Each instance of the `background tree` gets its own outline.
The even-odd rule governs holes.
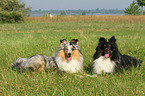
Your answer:
[[[135,0],[130,4],[131,5],[127,8],[125,8],[125,11],[124,11],[126,15],[140,15],[141,13],[140,8],[138,7],[140,7]]]
[[[60,15],[66,15],[66,13],[67,12],[64,11],[60,12]]]
[[[83,10],[82,15],[86,15],[86,12],[84,11]]]
[[[24,17],[28,16],[28,14],[31,9],[31,7],[25,8],[25,4],[22,2],[17,1],[19,0],[0,0],[0,22],[4,22],[2,23],[6,22],[10,23],[15,22],[24,21]]]
[[[98,7],[96,10],[96,13],[100,13],[100,9]]]
[[[137,0],[138,5],[142,6],[141,7],[141,11],[143,16],[143,6],[145,6],[145,0]]]

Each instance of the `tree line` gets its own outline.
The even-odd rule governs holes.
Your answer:
[[[102,9],[96,8],[98,9],[84,10],[80,9],[76,10],[40,10],[42,9],[32,11],[29,13],[34,14],[49,14],[47,13],[58,15],[84,15],[89,14],[93,15],[95,13],[110,14],[110,13],[113,14],[123,14],[124,12],[124,10],[114,9]]]

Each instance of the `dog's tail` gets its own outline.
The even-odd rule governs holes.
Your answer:
[[[140,67],[141,66],[142,60],[139,60],[133,57],[126,55],[122,55],[123,60],[124,64],[125,65],[123,65],[125,69],[127,69],[131,67],[129,66]]]
[[[144,61],[134,58],[130,58],[132,59],[132,62],[134,66],[135,67],[139,66],[140,67],[142,62]]]
[[[12,69],[15,70],[19,70],[20,72],[21,68],[21,64],[28,59],[24,58],[19,58],[14,61],[13,62],[12,64],[11,62]]]

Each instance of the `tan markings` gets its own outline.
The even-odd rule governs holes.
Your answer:
[[[68,53],[68,47],[66,47],[64,53],[66,57]]]
[[[65,55],[64,50],[60,50],[58,54],[58,56],[62,57],[62,60],[65,61]]]
[[[113,56],[113,51],[109,50],[109,54],[111,54],[110,57],[111,59]]]
[[[41,64],[39,67],[38,72],[39,72],[43,71],[44,67],[45,66]]]
[[[63,44],[62,42],[60,45],[60,48]]]
[[[77,42],[76,45],[79,45],[79,42]]]
[[[65,50],[68,50],[68,47],[65,47]]]
[[[99,54],[99,56],[102,56],[102,54],[104,51],[103,49]]]
[[[74,40],[70,41],[76,45],[79,45],[77,44],[79,43]]]
[[[80,61],[80,55],[78,50],[74,50],[72,53],[72,58]]]
[[[60,43],[60,48],[62,46],[64,42],[66,42],[66,40],[63,40],[61,44]]]

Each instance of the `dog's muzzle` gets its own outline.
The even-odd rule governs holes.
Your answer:
[[[109,58],[110,54],[109,56],[109,51],[106,47],[105,52],[105,57],[108,58]]]
[[[71,53],[68,53],[67,60],[70,62],[72,59]]]

